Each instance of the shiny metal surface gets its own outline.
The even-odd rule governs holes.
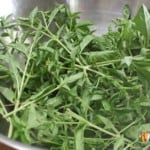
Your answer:
[[[45,149],[34,147],[30,147],[32,146],[27,145],[14,141],[13,141],[2,135],[0,135],[0,143],[6,144],[2,146],[0,145],[0,149],[1,150],[2,150],[1,146],[2,147],[3,147],[5,148],[2,149],[4,150],[7,150],[5,149],[10,150],[45,150]],[[7,145],[10,147],[5,147],[4,146],[6,146]]]
[[[88,19],[94,21],[95,24],[96,22],[95,28],[98,34],[101,34],[106,32],[108,25],[111,21],[113,19],[121,16],[122,14],[122,10],[124,5],[128,3],[131,8],[132,12],[132,15],[134,15],[139,7],[142,5],[140,4],[144,4],[148,7],[150,7],[150,0],[68,0],[67,2],[72,10],[75,11],[80,11],[81,13],[81,19],[86,20],[84,19]]]
[[[14,17],[24,16],[27,16],[32,9],[37,6],[38,6],[40,10],[45,10],[53,6],[55,2],[59,3],[63,3],[67,4],[69,8],[73,11],[77,11],[81,12],[81,20],[90,20],[94,22],[95,24],[94,29],[96,29],[96,33],[99,34],[105,33],[107,31],[107,27],[111,20],[122,15],[122,11],[123,7],[125,4],[129,4],[132,10],[132,15],[134,15],[139,7],[140,5],[144,3],[149,9],[150,7],[150,0],[0,0],[0,16],[5,16],[13,13]],[[33,148],[23,144],[16,142],[10,140],[5,137],[0,135],[0,143],[3,143],[12,147],[13,148],[20,150],[38,150],[38,148]]]
[[[72,11],[77,11],[81,12],[81,20],[88,20],[86,19],[93,21],[95,24],[94,30],[95,28],[98,34],[100,34],[106,32],[108,24],[109,24],[111,20],[122,15],[122,11],[123,7],[125,4],[129,4],[132,10],[132,14],[134,15],[139,7],[140,5],[144,3],[147,7],[150,7],[150,0],[0,0],[0,16],[5,15],[11,14],[12,13],[16,17],[23,16],[27,16],[32,9],[37,6],[42,10],[45,10],[51,7],[52,7],[55,2],[60,3],[64,3],[68,5]]]

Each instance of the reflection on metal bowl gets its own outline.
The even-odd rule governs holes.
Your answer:
[[[148,0],[110,0],[83,0],[42,0],[44,1],[38,0],[4,0],[6,1],[0,0],[0,16],[5,15],[11,14],[12,13],[16,17],[23,16],[27,16],[32,9],[37,6],[42,10],[45,10],[51,7],[56,3],[63,3],[67,4],[72,11],[77,11],[81,12],[81,16],[80,14],[82,20],[91,20],[95,23],[95,27],[94,28],[96,29],[97,33],[102,33],[106,32],[108,24],[109,24],[111,20],[122,15],[122,10],[124,5],[128,3],[131,8],[133,16],[134,15],[139,7],[143,2],[146,6],[150,6],[150,1]]]
[[[111,20],[122,15],[122,9],[125,4],[129,4],[129,7],[130,5],[132,11],[132,15],[134,15],[141,4],[143,3],[148,7],[150,7],[150,1],[148,0],[110,0],[60,0],[4,0],[0,0],[0,16],[8,15],[12,13],[15,16],[13,17],[27,16],[32,9],[37,6],[39,9],[44,10],[48,9],[54,5],[54,3],[64,3],[73,11],[77,11],[81,12],[80,17],[81,15],[81,20],[90,20],[94,22],[95,23],[94,30],[95,28],[97,34],[101,34],[106,32],[107,31],[107,27]],[[3,145],[0,145],[0,150],[7,149],[11,150],[15,149],[24,150],[30,150],[28,149],[34,150],[38,150],[38,148],[35,148],[9,139],[4,136],[0,135],[0,143],[3,143]],[[7,128],[7,124],[1,122],[0,127],[0,129],[1,133],[3,129],[2,125],[6,126],[3,128]],[[6,148],[7,144],[9,147]]]

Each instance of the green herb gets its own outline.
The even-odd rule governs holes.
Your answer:
[[[150,40],[150,15],[147,9],[143,4],[134,18],[130,18],[130,11],[129,7],[125,7],[123,17],[114,20],[114,27],[109,29],[107,33],[101,36],[97,36],[90,29],[91,22],[78,22],[79,14],[70,12],[68,8],[63,5],[57,5],[54,9],[46,11],[40,11],[36,7],[31,13],[28,18],[19,18],[15,20],[11,19],[11,16],[0,18],[0,115],[9,123],[8,136],[25,143],[37,145],[54,150],[58,149],[67,150],[92,150],[106,149],[123,150],[132,149],[138,150],[149,148],[148,144],[142,144],[139,139],[139,132],[150,130],[150,125],[149,121],[150,115]]]

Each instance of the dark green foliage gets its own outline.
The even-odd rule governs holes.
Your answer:
[[[150,39],[150,15],[147,9],[144,5],[140,8],[135,18],[131,19],[129,7],[125,7],[124,13],[124,17],[114,20],[115,30],[110,29],[105,35],[100,36],[96,36],[90,29],[91,22],[78,22],[79,13],[72,13],[63,5],[58,5],[53,9],[45,12],[39,11],[36,7],[31,13],[29,18],[21,18],[12,21],[10,17],[0,19],[0,113],[3,118],[9,122],[8,136],[26,143],[37,145],[54,150],[98,150],[102,149],[127,150],[131,149],[135,150],[148,149],[149,144],[143,145],[138,138],[140,132],[150,130],[150,125],[149,121],[150,115]]]

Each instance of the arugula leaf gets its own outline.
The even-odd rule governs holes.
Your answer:
[[[15,97],[15,95],[13,91],[9,88],[0,86],[0,93],[8,100],[12,103],[14,103],[13,100]]]
[[[136,26],[134,27],[142,33],[140,34],[143,34],[145,38],[145,47],[149,45],[150,37],[150,15],[148,10],[145,5],[142,5],[142,6],[139,10],[133,21],[134,21]]]

